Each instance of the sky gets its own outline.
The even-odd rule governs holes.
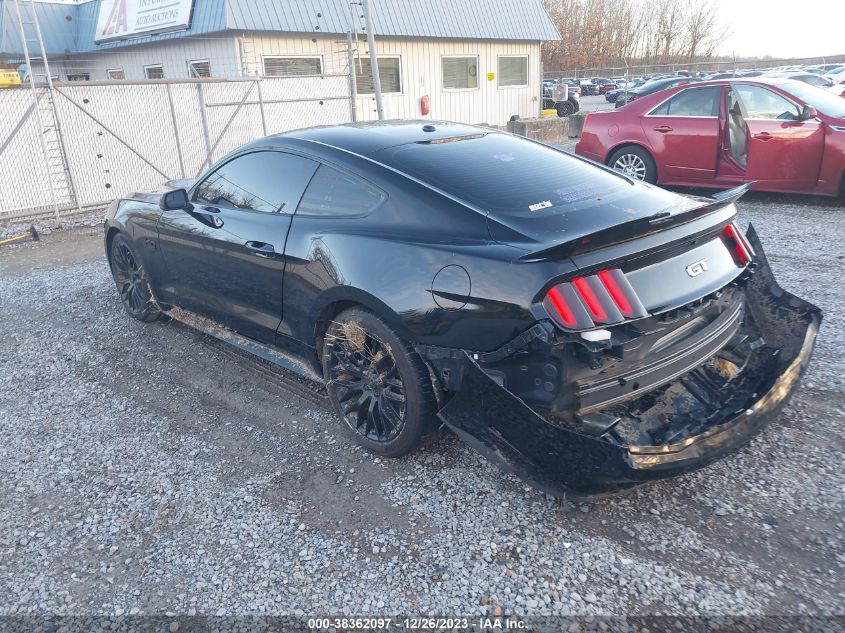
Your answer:
[[[719,49],[720,54],[744,56],[771,55],[775,57],[809,57],[840,54],[845,54],[845,0],[715,0],[723,23],[731,29],[731,33]]]

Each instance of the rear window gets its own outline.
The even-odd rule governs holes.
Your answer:
[[[631,186],[624,178],[554,149],[529,141],[497,132],[425,143],[413,143],[387,148],[374,154],[373,158],[478,207],[497,213],[510,213],[522,216],[564,210],[577,203],[613,193]]]

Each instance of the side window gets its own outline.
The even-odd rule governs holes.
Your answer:
[[[362,215],[372,210],[385,200],[386,196],[383,192],[354,177],[322,164],[317,171],[307,188],[297,210],[297,215],[328,216],[341,216]]]
[[[195,200],[212,204],[223,204],[237,208],[266,212],[284,212],[293,213],[309,181],[318,167],[316,162],[296,155],[272,151],[259,151],[237,157],[221,166],[205,178],[197,188],[194,196]]]
[[[800,120],[801,113],[797,106],[778,94],[762,86],[747,84],[734,85],[734,90],[738,93],[741,101],[745,108],[745,118],[761,119]]]
[[[719,97],[721,88],[717,86],[708,86],[710,87],[693,88],[682,91],[649,113],[653,116],[696,116],[701,117],[718,116]]]

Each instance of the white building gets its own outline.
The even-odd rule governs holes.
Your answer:
[[[348,73],[347,33],[353,34],[359,119],[375,118],[369,61],[360,3],[347,0],[94,0],[79,3],[40,2],[35,5],[47,48],[51,74],[60,81],[133,81],[206,77],[233,78],[246,76],[331,75]],[[559,36],[540,0],[486,0],[461,4],[447,0],[371,0],[379,61],[379,75],[389,117],[412,118],[424,116],[423,99],[428,98],[428,117],[472,123],[504,124],[512,115],[537,116],[541,103],[541,43]],[[14,0],[3,0],[1,57],[18,64],[23,53]]]

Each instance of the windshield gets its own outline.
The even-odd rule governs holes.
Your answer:
[[[497,213],[519,216],[536,216],[570,209],[584,202],[631,189],[631,184],[621,176],[594,166],[587,162],[540,144],[499,133],[489,133],[425,143],[411,143],[387,148],[373,154],[373,158],[478,207]]]
[[[821,113],[832,118],[845,118],[845,99],[833,93],[815,86],[802,82],[796,82],[779,86],[816,109]]]

